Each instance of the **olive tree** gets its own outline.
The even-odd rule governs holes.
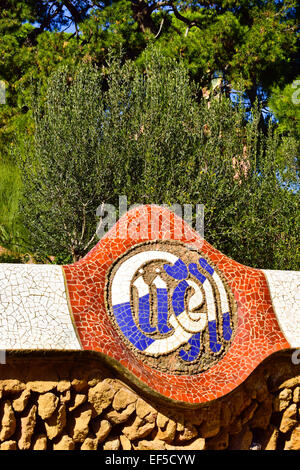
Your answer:
[[[22,164],[23,195],[20,209],[23,221],[30,234],[29,243],[33,252],[45,256],[55,256],[57,262],[75,261],[84,255],[96,242],[96,209],[103,203],[118,205],[119,195],[127,195],[128,204],[205,204],[205,238],[223,252],[239,261],[253,266],[278,269],[293,269],[297,263],[297,225],[299,197],[297,175],[293,168],[296,146],[292,139],[281,140],[270,125],[267,136],[261,134],[259,125],[260,113],[258,109],[247,115],[242,105],[237,105],[221,93],[217,80],[203,98],[182,64],[150,50],[142,70],[131,62],[111,58],[102,70],[84,64],[72,69],[63,67],[51,77],[45,99],[37,96],[34,112],[35,127],[33,140],[29,141],[28,152],[21,151],[19,157]]]

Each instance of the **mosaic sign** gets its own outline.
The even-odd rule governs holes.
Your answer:
[[[137,356],[154,368],[164,371],[170,371],[175,374],[186,374],[197,373],[208,368],[222,357],[230,346],[236,326],[236,308],[233,296],[221,274],[204,255],[177,242],[158,241],[138,245],[124,253],[112,266],[107,277],[106,290],[106,302],[110,317],[120,336]]]
[[[208,402],[229,393],[243,382],[264,359],[277,352],[291,350],[291,365],[300,348],[300,272],[255,269],[236,262],[213,247],[179,217],[161,206],[140,206],[126,213],[84,258],[73,264],[63,266],[32,264],[0,264],[0,349],[9,355],[10,350],[24,351],[41,350],[90,351],[127,379],[164,397],[188,406]],[[156,240],[150,237],[153,226],[157,227]],[[147,223],[148,230],[140,230],[141,220]],[[133,227],[139,228],[131,238]],[[179,242],[177,234],[182,234]]]

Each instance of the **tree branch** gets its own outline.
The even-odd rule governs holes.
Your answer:
[[[162,26],[164,22],[161,23],[158,33],[157,31],[157,27],[151,16],[156,10],[160,10],[164,7],[169,7],[172,12],[176,18],[187,25],[186,35],[192,27],[196,27],[201,28],[200,23],[196,20],[192,20],[182,15],[175,5],[173,0],[165,0],[155,1],[150,5],[147,0],[131,0],[131,4],[132,8],[133,16],[135,20],[138,24],[141,31],[145,32],[146,29],[150,29],[152,33],[154,33],[156,39],[161,33]]]
[[[76,8],[71,1],[67,0],[62,0],[62,4],[67,8],[71,15],[75,23],[76,24],[80,23],[84,18],[88,9],[90,8],[90,5],[87,6],[81,10],[81,11]]]
[[[176,18],[184,23],[188,26],[188,29],[191,29],[192,27],[196,27],[200,28],[201,27],[199,23],[195,20],[191,20],[187,18],[180,13],[177,8],[174,4],[172,0],[168,2],[170,7],[171,7]]]
[[[38,35],[42,33],[45,29],[50,27],[51,22],[62,10],[62,4],[58,5],[54,2],[50,7],[48,14],[44,21],[40,24],[40,26],[32,30],[27,37],[27,39],[30,43],[34,45],[36,43],[36,39]],[[56,9],[54,13],[50,13],[53,6],[54,6],[57,5],[57,9]]]
[[[164,18],[163,18],[160,24],[159,30],[155,36],[155,40],[156,39],[160,36],[164,22]]]

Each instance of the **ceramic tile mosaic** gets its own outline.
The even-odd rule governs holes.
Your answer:
[[[267,279],[271,295],[273,305],[280,327],[291,346],[297,348],[300,344],[300,273],[296,272],[263,270]]]
[[[136,245],[117,260],[108,272],[105,299],[108,313],[116,327],[116,331],[120,330],[120,336],[140,359],[157,369],[178,374],[190,374],[199,372],[209,367],[226,353],[233,335],[233,327],[236,323],[236,307],[234,298],[225,281],[198,251],[189,249],[179,241],[156,241]]]
[[[244,266],[225,256],[205,241],[181,219],[164,208],[153,206],[141,206],[127,213],[118,222],[82,260],[62,268],[51,266],[43,272],[43,267],[5,267],[0,270],[0,278],[5,294],[0,296],[0,344],[2,348],[82,349],[98,351],[116,360],[147,386],[166,397],[189,403],[202,403],[225,395],[242,383],[262,360],[277,351],[300,346],[299,272],[264,271]],[[27,277],[23,284],[20,280],[26,271]],[[63,283],[62,269],[66,280],[66,292]],[[69,297],[71,311],[67,310]],[[27,301],[23,300],[23,290]]]
[[[61,266],[33,265],[0,264],[0,349],[80,349],[81,347],[71,320],[67,299],[63,271]]]

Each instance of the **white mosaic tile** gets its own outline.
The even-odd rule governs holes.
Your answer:
[[[0,264],[0,349],[81,349],[72,322],[68,304],[62,268],[61,266],[41,265]]]
[[[178,259],[178,257],[172,254],[167,252],[155,251],[147,251],[145,252],[141,252],[130,258],[129,258],[121,265],[116,273],[114,281],[112,287],[111,295],[112,299],[112,305],[121,304],[130,301],[130,283],[132,278],[134,274],[140,266],[148,261],[157,260],[163,259],[171,263],[175,263]]]
[[[267,279],[271,295],[273,306],[280,326],[287,340],[290,344],[292,348],[300,347],[300,272],[290,271],[263,270]]]

